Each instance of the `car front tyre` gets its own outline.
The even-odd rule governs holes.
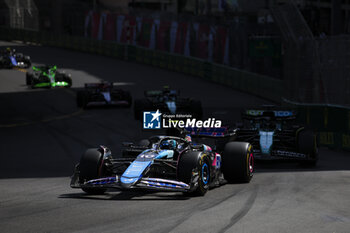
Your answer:
[[[102,171],[101,171],[103,156],[101,152],[96,148],[92,148],[94,149],[89,149],[85,152],[81,158],[79,165],[79,172],[80,170],[79,180],[81,183],[94,179],[100,178]],[[101,188],[86,187],[82,188],[83,191],[89,194],[103,194],[106,190],[105,188]]]
[[[193,174],[198,174],[197,188],[193,189],[191,194],[195,195],[204,196],[209,189],[210,179],[210,162],[208,155],[204,153],[200,152],[189,152],[182,155],[181,156],[178,163],[178,167],[177,174],[178,180],[190,185],[193,180]],[[196,184],[191,184],[194,185]]]

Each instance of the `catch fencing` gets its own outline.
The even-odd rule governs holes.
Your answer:
[[[18,0],[14,1],[10,0],[5,0],[0,10],[0,25],[6,25],[15,28],[34,30],[38,30],[39,26],[39,13],[37,8],[33,0]]]
[[[277,6],[271,9],[276,23],[279,27],[283,37],[284,45],[284,73],[283,78],[285,81],[285,97],[289,100],[301,103],[318,104],[332,104],[350,107],[350,36],[326,36],[314,37],[308,25],[301,14],[300,11],[292,0],[286,4]]]

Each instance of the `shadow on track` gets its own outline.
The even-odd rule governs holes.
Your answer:
[[[346,170],[350,170],[350,153],[345,151],[334,151],[327,148],[319,148],[319,161],[315,167],[305,167],[301,166],[298,162],[292,161],[278,161],[280,160],[272,161],[256,161],[255,166],[255,172],[259,173],[268,172],[304,172],[327,171]]]

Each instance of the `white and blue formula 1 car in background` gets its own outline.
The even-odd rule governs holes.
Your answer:
[[[171,136],[154,136],[148,139],[142,140],[141,145],[135,145],[131,143],[123,143],[126,148],[123,154],[123,158],[114,158],[110,150],[103,146],[93,149],[89,149],[84,153],[76,167],[71,180],[71,188],[80,188],[84,191],[90,194],[101,194],[110,188],[114,188],[123,190],[142,189],[149,189],[163,191],[176,191],[204,195],[210,187],[214,187],[226,182],[249,182],[253,175],[253,149],[250,143],[229,141],[233,134],[229,134],[214,132],[209,135],[207,130],[203,135],[198,131],[186,136],[177,137]],[[205,144],[193,142],[191,138],[201,140],[209,139],[215,141],[220,141],[219,146],[213,145],[211,147]],[[135,151],[140,153],[134,158]],[[130,151],[131,158],[127,158]]]
[[[0,68],[29,68],[31,65],[31,60],[29,56],[24,55],[21,53],[17,53],[15,49],[7,48],[3,51],[0,51]]]
[[[250,142],[254,148],[254,158],[260,160],[288,160],[297,161],[301,164],[307,166],[316,166],[318,159],[318,152],[316,136],[315,132],[305,126],[298,125],[295,121],[297,113],[293,110],[272,106],[264,106],[256,109],[248,109],[243,111],[242,114],[243,123],[240,124],[236,130],[236,140]]]
[[[84,85],[84,89],[77,92],[77,107],[84,108],[96,106],[113,106],[130,107],[132,103],[132,97],[129,91],[122,90],[116,86],[116,83],[110,82],[103,82],[99,83],[87,83]]]
[[[136,120],[142,119],[142,115],[144,111],[153,111],[160,110],[160,112],[173,115],[178,114],[188,114],[192,115],[192,117],[197,119],[201,119],[203,115],[202,105],[200,101],[189,98],[180,97],[180,92],[177,90],[170,89],[166,86],[161,90],[144,91],[145,98],[141,99],[136,99],[134,103],[134,116]]]

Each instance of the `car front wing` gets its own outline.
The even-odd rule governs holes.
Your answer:
[[[126,185],[120,181],[120,176],[117,175],[112,177],[107,177],[96,179],[90,180],[83,183],[79,183],[79,174],[75,173],[72,178],[70,186],[73,188],[113,188],[122,190],[135,189],[146,189],[163,191],[182,192],[186,192],[190,191],[190,185],[179,181],[165,179],[157,178],[141,178],[135,183],[131,185]]]

